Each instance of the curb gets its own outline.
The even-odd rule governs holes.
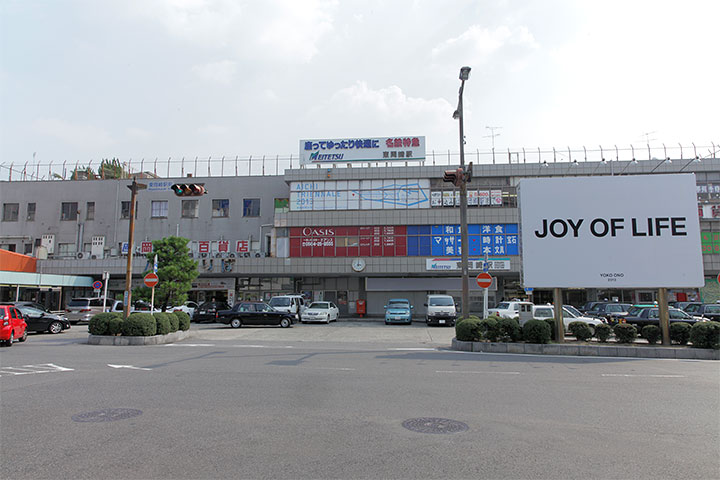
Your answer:
[[[138,345],[156,345],[172,343],[186,339],[190,336],[190,330],[183,331],[179,330],[165,335],[143,336],[114,336],[88,335],[88,344],[93,345],[115,345],[119,346]]]
[[[459,341],[453,337],[451,348],[455,350],[469,352],[529,354],[542,355],[555,355],[609,357],[651,358],[688,359],[699,360],[720,360],[720,350],[704,349],[699,349],[688,347],[666,347],[632,346],[623,344],[613,345],[587,345],[553,344],[505,343],[479,342]]]

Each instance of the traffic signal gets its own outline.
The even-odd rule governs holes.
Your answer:
[[[208,193],[203,184],[173,184],[171,187],[172,191],[178,196],[201,196]]]
[[[456,186],[460,186],[464,180],[464,173],[462,167],[455,170],[444,170],[443,181],[446,182],[452,183]]]

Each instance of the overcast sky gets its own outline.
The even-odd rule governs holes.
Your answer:
[[[443,0],[281,1],[199,0],[0,0],[0,163],[33,161],[86,161],[112,157],[127,158],[296,155],[300,139],[424,135],[428,151],[458,151],[458,124],[451,116],[457,105],[460,66],[473,67],[464,94],[467,151],[490,150],[492,126],[496,149],[593,147],[661,145],[720,144],[720,45],[717,29],[720,18],[720,1],[549,0],[483,1]]]

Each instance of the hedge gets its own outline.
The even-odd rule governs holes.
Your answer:
[[[637,330],[635,326],[631,324],[623,323],[619,323],[613,327],[613,331],[615,334],[616,338],[619,343],[633,343],[635,338],[637,337]]]
[[[546,318],[542,320],[547,323],[550,328],[551,332],[551,340],[554,340],[553,341],[557,340],[556,335],[555,323],[555,319],[553,318]]]
[[[592,331],[586,322],[578,321],[572,321],[568,326],[569,331],[570,330],[571,334],[575,336],[579,341],[586,341],[594,336]]]
[[[720,349],[720,322],[712,321],[707,322],[696,322],[692,327],[690,331],[690,341],[695,348]]]
[[[157,331],[156,322],[155,318],[149,313],[134,313],[129,316],[127,320],[122,323],[122,334],[125,336],[151,336],[156,335]]]
[[[464,341],[477,341],[481,340],[483,336],[481,328],[481,319],[475,316],[470,316],[458,322],[455,326],[457,340]]]
[[[660,340],[662,335],[659,327],[655,325],[647,325],[642,328],[641,333],[642,337],[646,339],[650,345],[654,345]]]
[[[521,332],[518,320],[511,318],[499,318],[497,321],[497,341],[509,342],[515,342],[521,340]]]
[[[111,312],[112,317],[108,321],[106,335],[110,335],[113,336],[121,334],[122,330],[123,318],[123,314],[119,312]]]
[[[177,316],[172,312],[165,312],[167,316],[170,323],[170,333],[178,331],[179,327],[179,321]]]
[[[178,320],[178,329],[181,330],[186,331],[190,329],[190,320],[191,322],[190,316],[186,313],[181,311],[177,311],[172,313]]]
[[[480,331],[482,339],[486,339],[494,342],[498,341],[498,317],[490,316],[486,318],[481,320],[479,326]]]
[[[100,313],[93,316],[88,323],[88,332],[93,335],[106,335],[108,331],[108,324],[111,318],[113,318],[114,313]]]
[[[156,312],[152,314],[155,320],[156,326],[156,335],[165,335],[171,332],[171,326],[168,314],[163,312]]]
[[[603,343],[607,342],[612,332],[612,326],[605,324],[600,324],[595,326],[595,335],[599,342]]]
[[[532,343],[544,344],[549,343],[552,335],[552,329],[546,320],[530,320],[523,325],[522,330],[523,339],[527,342]]]
[[[671,342],[677,343],[681,345],[686,345],[690,338],[691,325],[689,323],[681,322],[675,322],[670,324],[669,329]]]

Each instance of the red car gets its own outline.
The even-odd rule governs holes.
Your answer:
[[[21,342],[25,341],[27,337],[27,325],[20,311],[12,305],[8,304],[0,304],[0,343],[10,347],[16,339]]]

